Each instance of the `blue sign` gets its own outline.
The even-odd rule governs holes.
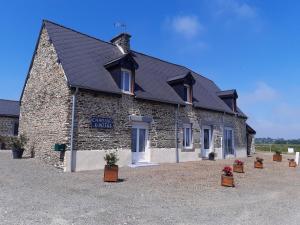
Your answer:
[[[94,115],[91,119],[91,127],[94,128],[108,129],[112,129],[113,127],[113,120],[114,119],[101,117],[95,116]]]

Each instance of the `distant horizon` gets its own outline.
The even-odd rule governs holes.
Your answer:
[[[241,109],[249,118],[248,122],[257,132],[257,137],[282,137],[286,139],[300,139],[300,91],[299,87],[300,79],[299,55],[300,49],[300,24],[295,22],[300,20],[300,2],[296,1],[292,4],[270,1],[223,0],[201,1],[194,0],[186,1],[180,0],[160,2],[160,8],[150,1],[146,1],[141,4],[124,4],[118,0],[112,2],[92,1],[88,4],[84,4],[79,1],[72,2],[53,0],[46,0],[38,4],[34,1],[14,1],[2,3],[3,10],[0,16],[0,22],[2,34],[0,38],[0,99],[19,100],[43,19],[46,19],[102,40],[108,41],[124,29],[113,25],[117,22],[126,23],[126,31],[132,35],[131,45],[134,50],[177,64],[185,66],[212,80],[223,90],[236,89],[239,97],[238,104]]]

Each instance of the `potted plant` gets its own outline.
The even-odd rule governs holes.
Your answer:
[[[26,142],[27,144],[27,139],[25,135],[23,134],[22,134],[18,137],[16,137],[12,138],[12,143],[13,147],[12,149],[13,159],[18,159],[22,158],[23,153],[25,148]]]
[[[221,176],[221,185],[223,186],[230,187],[234,187],[234,180],[232,171],[231,167],[227,166],[225,166],[222,171],[224,173]]]
[[[264,169],[263,168],[263,160],[265,160],[259,157],[256,157],[256,161],[254,163],[254,168]]]
[[[116,151],[113,151],[105,154],[104,161],[105,159],[106,163],[104,170],[104,181],[107,182],[117,182],[118,180],[118,165],[116,165],[116,164],[119,159]]]
[[[210,152],[208,156],[209,158],[209,160],[215,160],[216,154],[215,152]]]
[[[233,172],[242,173],[244,173],[244,162],[240,160],[235,160],[233,164]]]
[[[281,162],[282,161],[282,157],[281,152],[277,150],[276,152],[275,150],[275,154],[273,156],[273,161]]]
[[[297,165],[294,159],[288,159],[289,163],[289,167],[296,167]]]

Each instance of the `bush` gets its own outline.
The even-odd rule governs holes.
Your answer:
[[[235,160],[234,163],[236,165],[243,165],[245,163],[243,161],[239,160]]]
[[[256,161],[260,163],[263,163],[264,159],[260,158],[261,157],[256,157]]]
[[[232,177],[233,175],[231,167],[227,166],[225,166],[223,170],[221,171],[223,171],[223,175]]]
[[[24,150],[26,144],[28,140],[26,136],[27,135],[21,134],[20,136],[16,138],[12,138],[11,141],[12,139],[13,148],[16,150]]]
[[[119,159],[118,156],[117,151],[111,151],[113,152],[106,153],[105,157],[104,158],[105,162],[106,160],[106,165],[111,166],[115,166]]]

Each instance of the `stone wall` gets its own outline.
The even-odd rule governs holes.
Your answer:
[[[70,135],[71,105],[71,94],[67,84],[64,72],[58,61],[54,46],[49,42],[49,38],[46,29],[43,27],[38,46],[25,88],[21,101],[20,116],[20,134],[25,134],[29,139],[26,148],[28,154],[32,148],[35,150],[35,156],[42,159],[48,163],[53,164],[57,164],[59,161],[60,153],[52,150],[54,143],[64,143],[68,144]]]
[[[130,95],[124,94],[122,96],[103,94],[98,94],[81,90],[77,96],[76,110],[75,150],[102,150],[117,149],[119,150],[131,148],[131,128],[132,124],[129,118],[130,115],[144,116],[152,118],[149,129],[149,135],[150,147],[154,149],[168,149],[176,147],[175,119],[177,107],[173,105],[137,99]],[[234,131],[234,138],[235,148],[238,150],[243,149],[246,153],[246,128],[245,119],[231,115],[200,109],[195,109],[190,105],[180,108],[178,116],[179,121],[178,124],[179,147],[182,152],[187,151],[197,152],[200,157],[202,126],[207,125],[211,126],[213,131],[213,147],[219,154],[219,158],[222,158],[222,140],[224,127],[231,127]],[[114,122],[114,129],[99,129],[91,128],[90,122],[91,116],[107,117],[112,118]],[[183,148],[183,134],[182,127],[184,123],[191,123],[193,132],[193,149],[187,150]]]
[[[14,117],[0,116],[0,136],[14,136],[15,124],[18,124],[19,120],[17,117]]]

